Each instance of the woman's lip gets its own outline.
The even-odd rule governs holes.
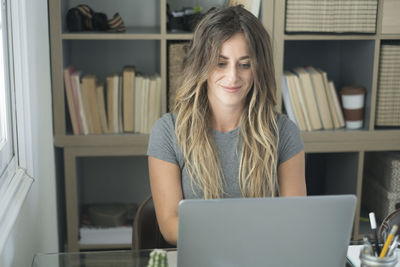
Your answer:
[[[228,91],[233,92],[237,91],[242,87],[238,86],[220,86],[223,88]]]

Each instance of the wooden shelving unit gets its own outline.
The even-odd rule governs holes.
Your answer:
[[[94,249],[126,248],[130,245],[80,245],[78,240],[80,203],[78,191],[79,181],[87,177],[80,177],[76,162],[82,157],[133,157],[146,155],[149,135],[143,134],[92,135],[82,136],[73,135],[68,122],[68,111],[64,94],[63,68],[71,63],[87,72],[92,72],[102,77],[107,73],[120,71],[124,65],[133,64],[145,72],[159,72],[162,80],[162,113],[167,112],[167,75],[168,41],[189,40],[193,37],[191,33],[171,33],[166,30],[166,10],[167,0],[153,0],[143,3],[121,0],[111,3],[107,0],[91,1],[87,0],[82,2],[90,5],[95,11],[106,12],[110,5],[118,6],[123,19],[133,16],[140,11],[124,10],[124,5],[148,5],[154,9],[150,15],[158,14],[153,24],[145,25],[126,24],[128,30],[124,33],[67,33],[64,19],[67,9],[78,5],[76,0],[53,0],[49,2],[50,16],[52,79],[54,130],[54,142],[56,147],[62,148],[64,155],[64,171],[66,206],[67,251]],[[314,179],[323,179],[327,186],[322,193],[327,194],[351,193],[357,195],[358,201],[352,238],[359,239],[363,234],[360,230],[360,201],[361,197],[365,153],[369,151],[387,151],[400,150],[400,129],[381,130],[374,127],[380,45],[383,40],[400,40],[400,34],[381,34],[383,1],[379,1],[377,20],[377,32],[373,34],[286,34],[284,29],[285,15],[285,1],[277,0],[262,0],[261,19],[273,39],[275,62],[276,80],[281,82],[282,70],[298,65],[314,65],[318,67],[331,66],[325,71],[334,76],[335,84],[349,83],[362,84],[368,89],[364,129],[353,131],[343,129],[328,131],[302,132],[307,155],[309,175]],[[325,56],[329,51],[346,66],[331,61],[332,57]],[[278,82],[279,109],[282,109],[281,86]],[[318,48],[317,54],[311,54],[307,47]],[[324,162],[325,169],[319,170],[319,161]],[[95,61],[96,51],[103,51]],[[112,45],[117,46],[119,51],[112,51]],[[145,61],[140,54],[149,55]],[[301,53],[306,59],[294,56]],[[348,71],[347,75],[340,72],[341,69]],[[105,69],[99,69],[99,65],[103,65]],[[355,69],[357,64],[363,66]],[[120,53],[127,55],[125,59]]]
[[[379,1],[378,6],[376,34],[285,34],[285,15],[274,16],[274,26],[275,62],[277,81],[280,81],[284,69],[289,69],[295,66],[310,65],[322,68],[334,77],[335,85],[356,84],[364,85],[367,89],[367,96],[364,120],[364,128],[359,130],[349,130],[343,129],[326,131],[302,132],[305,148],[311,167],[318,168],[317,164],[312,165],[316,158],[323,158],[322,161],[326,164],[326,168],[319,174],[329,188],[325,188],[325,193],[332,194],[350,193],[356,195],[358,199],[353,231],[353,239],[359,239],[370,232],[363,232],[360,217],[365,153],[372,151],[393,151],[400,150],[400,129],[390,129],[386,130],[374,129],[379,63],[379,57],[381,42],[385,40],[399,40],[399,34],[382,34],[383,1]],[[285,14],[285,1],[274,1],[274,14]],[[312,176],[315,171],[309,171],[308,176]],[[345,162],[338,164],[343,158],[347,158]],[[339,73],[344,70],[347,74]],[[297,53],[303,55],[297,57]]]

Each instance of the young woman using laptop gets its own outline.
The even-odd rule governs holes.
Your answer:
[[[178,232],[178,204],[180,200],[190,198],[226,198],[249,197],[306,196],[304,146],[297,126],[286,117],[276,112],[276,86],[270,37],[259,20],[247,10],[240,6],[219,8],[209,11],[197,26],[185,59],[182,85],[178,90],[173,113],[166,114],[156,122],[152,130],[148,147],[150,184],[158,222],[164,238],[171,244],[176,244]]]

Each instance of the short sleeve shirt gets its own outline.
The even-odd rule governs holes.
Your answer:
[[[171,113],[167,113],[162,116],[154,125],[151,131],[147,155],[178,165],[181,172],[181,180],[183,195],[184,199],[195,198],[203,198],[202,190],[191,183],[191,179],[185,167],[183,155],[179,147],[175,133],[175,127],[176,117]],[[212,128],[210,129],[216,145],[218,154],[225,179],[225,185],[224,190],[226,193],[224,197],[229,198],[243,197],[239,185],[239,169],[240,155],[238,150],[238,146],[240,130],[240,126],[229,132],[220,132]],[[278,165],[293,157],[304,149],[304,145],[298,128],[286,115],[278,114],[277,121],[279,135],[278,152],[277,150],[278,160]]]

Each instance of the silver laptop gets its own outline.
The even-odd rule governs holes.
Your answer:
[[[333,195],[328,196],[293,197],[283,198],[254,198],[207,200],[182,200],[179,205],[178,267],[243,267],[252,266],[291,267],[345,267],[345,259],[348,245],[350,240],[356,202],[356,197],[352,195]]]

